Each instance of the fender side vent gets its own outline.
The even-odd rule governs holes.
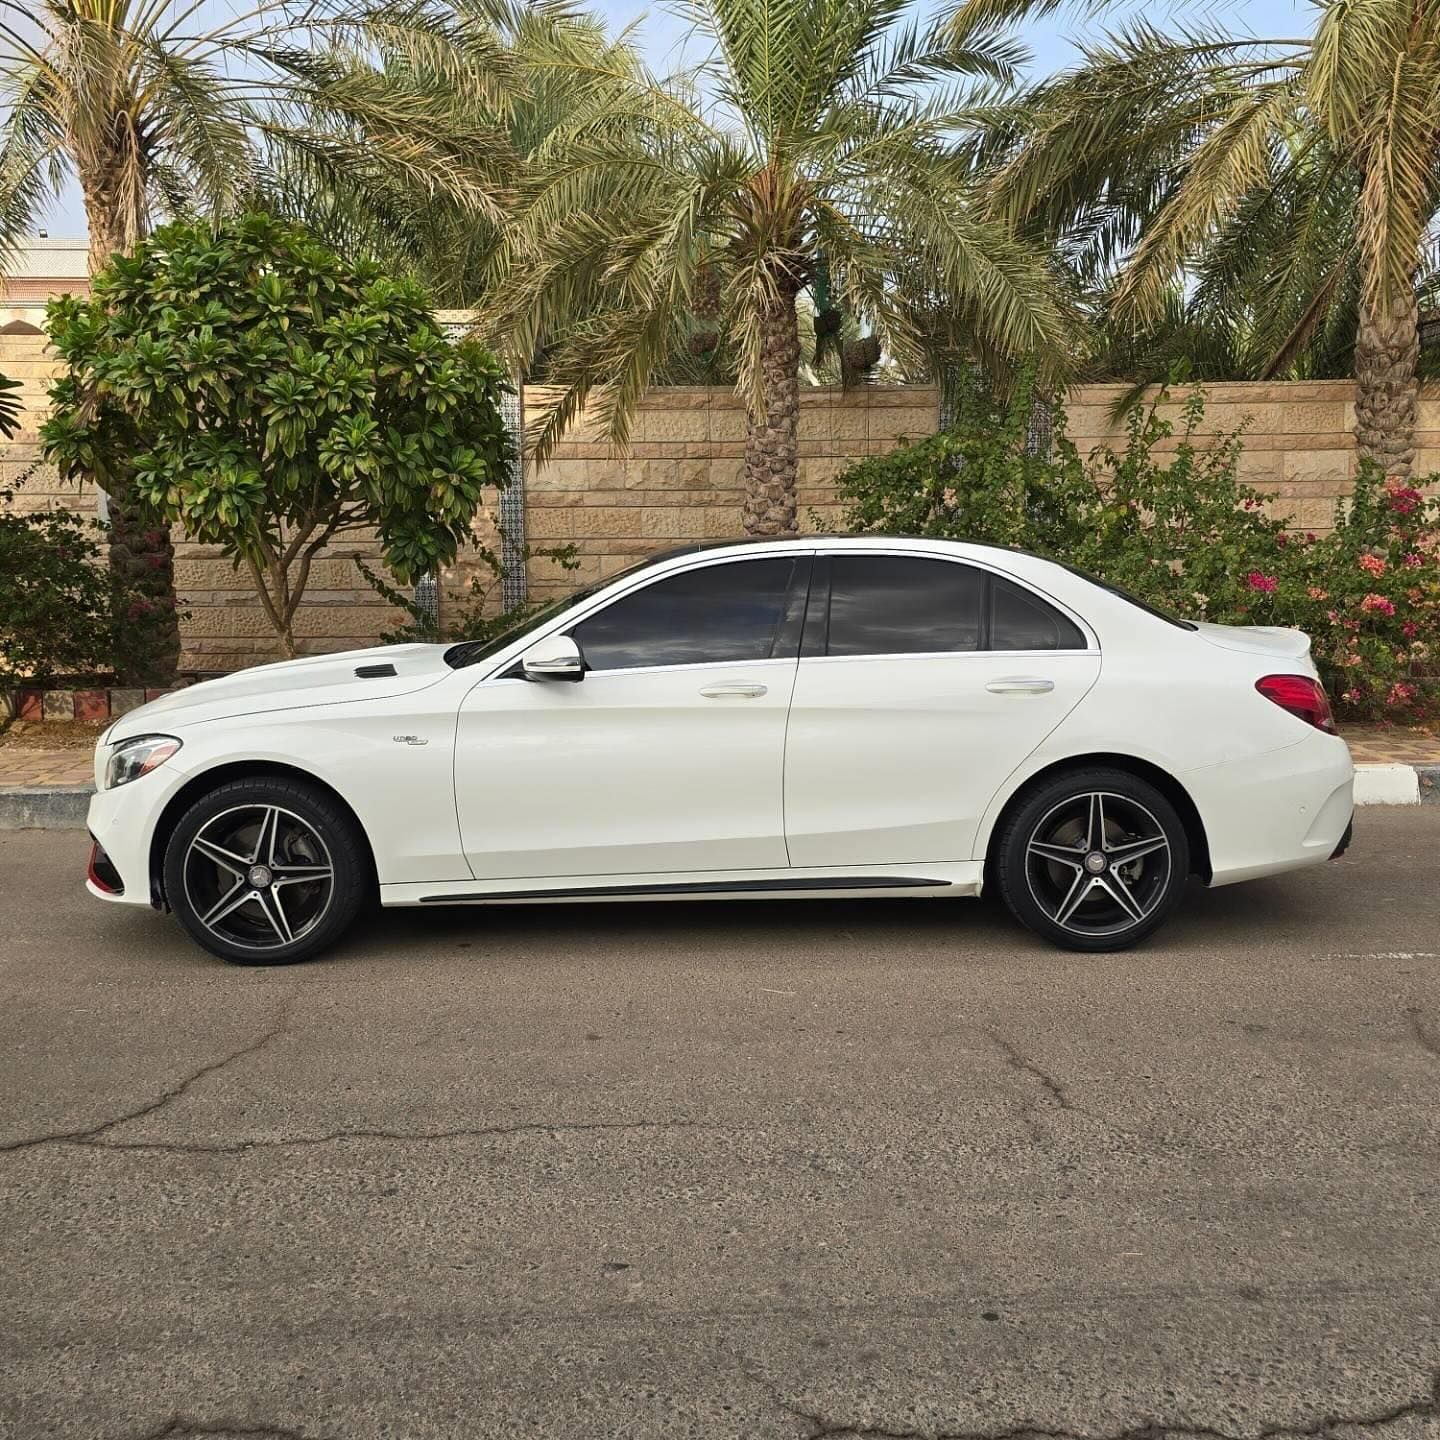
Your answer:
[[[380,663],[356,666],[355,675],[360,678],[377,678],[394,677],[397,673],[395,666],[391,663]]]

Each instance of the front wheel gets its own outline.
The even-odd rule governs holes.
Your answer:
[[[1032,930],[1064,948],[1082,951],[1119,950],[1135,944],[1158,929],[1180,901],[1190,868],[1189,842],[1184,826],[1169,799],[1154,786],[1124,771],[1097,768],[1063,774],[1037,787],[1007,821],[998,840],[996,874],[1002,897],[1014,916]]]
[[[369,891],[368,850],[354,822],[330,796],[316,786],[277,777],[255,777],[224,783],[200,799],[182,816],[167,845],[164,860],[165,896],[183,927],[202,947],[233,964],[286,965],[311,958],[333,943],[353,921]]]

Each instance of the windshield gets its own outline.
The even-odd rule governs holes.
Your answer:
[[[654,564],[659,557],[652,556],[603,579],[537,609],[530,609],[493,635],[482,639],[460,642],[446,651],[444,659],[453,668],[463,668],[488,659],[513,643],[523,635],[586,600],[618,580]]]

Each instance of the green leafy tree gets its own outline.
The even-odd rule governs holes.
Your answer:
[[[639,396],[666,364],[696,341],[697,316],[732,359],[746,406],[744,529],[756,535],[795,529],[798,455],[799,296],[821,284],[825,310],[844,310],[863,324],[876,349],[912,367],[968,354],[1002,365],[1036,353],[1063,365],[1070,317],[1047,260],[978,207],[957,129],[970,118],[975,80],[1009,76],[1019,51],[985,32],[958,43],[941,27],[906,22],[900,0],[692,0],[685,12],[714,54],[695,86],[657,81],[621,52],[608,57],[606,80],[579,90],[571,112],[538,146],[482,309],[482,325],[519,367],[543,355],[543,377],[560,395],[537,441],[543,456],[596,392],[594,412],[613,441],[625,442]],[[583,67],[559,50],[529,58],[531,68],[561,75]]]
[[[1361,454],[1395,476],[1409,475],[1416,451],[1417,294],[1434,281],[1432,230],[1440,196],[1440,6],[1409,0],[1322,0],[1311,35],[1257,41],[1201,25],[1173,37],[1142,21],[1088,49],[1077,68],[1028,90],[996,110],[985,151],[993,209],[1029,234],[1058,243],[1093,281],[1114,274],[1108,297],[1112,332],[1151,330],[1184,281],[1191,285],[1193,317],[1226,322],[1246,369],[1278,375],[1339,353],[1352,364],[1357,386],[1355,431]],[[955,35],[1055,10],[1059,0],[963,0],[955,18]]]
[[[440,330],[417,283],[388,279],[373,262],[348,263],[295,226],[253,215],[218,229],[178,223],[164,228],[97,276],[91,299],[53,302],[50,334],[67,368],[51,388],[52,413],[41,431],[46,453],[67,474],[88,473],[132,488],[155,513],[245,567],[285,655],[296,653],[294,623],[315,557],[335,536],[373,530],[388,568],[402,582],[448,564],[467,535],[485,488],[504,484],[510,448],[498,402],[505,384],[496,361],[474,342],[451,343]]]

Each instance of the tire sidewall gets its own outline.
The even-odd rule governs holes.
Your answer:
[[[256,777],[222,783],[187,808],[169,837],[162,863],[166,899],[177,920],[199,946],[231,964],[257,966],[280,966],[308,960],[333,944],[349,927],[372,891],[368,848],[353,819],[325,791],[295,779]],[[223,811],[249,805],[276,805],[292,812],[315,830],[327,848],[335,874],[329,907],[314,929],[289,945],[257,951],[229,943],[203,926],[189,901],[184,884],[184,864],[191,842],[202,827]]]
[[[1097,767],[1071,771],[1035,786],[1006,821],[997,848],[997,886],[1008,909],[1022,924],[1057,946],[1075,951],[1100,952],[1124,950],[1143,941],[1165,923],[1181,901],[1190,872],[1190,846],[1185,826],[1171,801],[1153,784],[1125,771]],[[1058,805],[1077,794],[1094,792],[1115,793],[1146,807],[1162,827],[1170,844],[1171,871],[1161,900],[1142,922],[1114,936],[1089,936],[1062,929],[1042,910],[1031,890],[1026,864],[1027,848],[1035,827]]]

